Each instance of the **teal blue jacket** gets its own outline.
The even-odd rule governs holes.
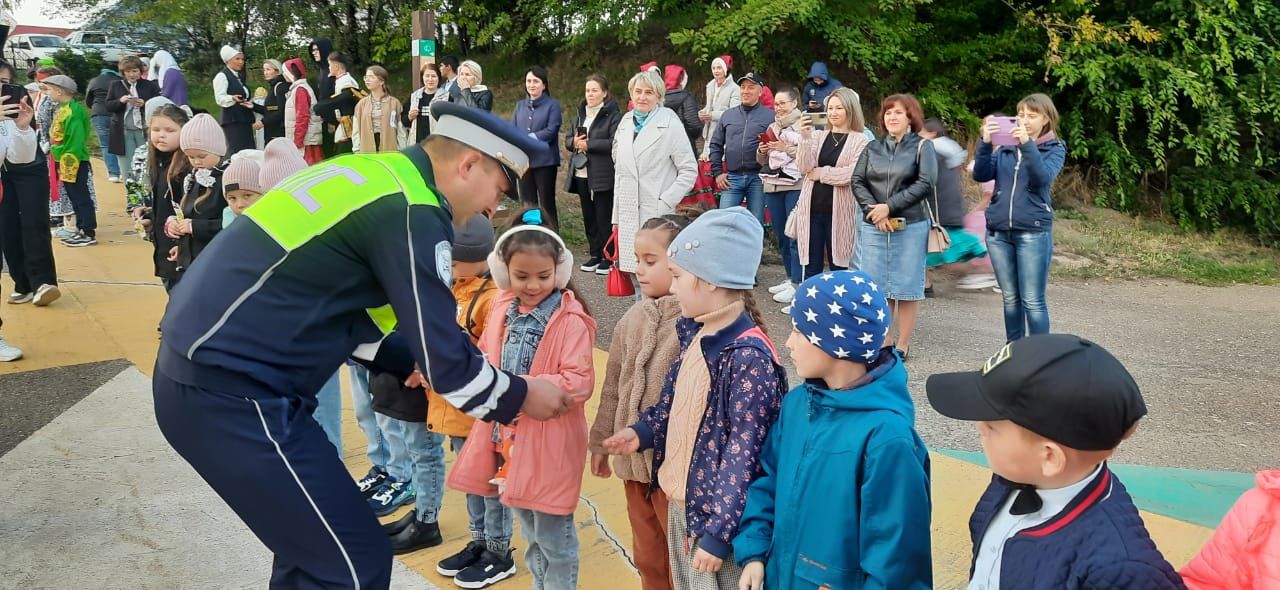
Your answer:
[[[914,406],[907,388],[907,372],[896,354],[886,348],[865,377],[846,390],[830,390],[812,382],[799,386],[784,397],[780,417],[769,434],[761,456],[762,474],[750,487],[740,530],[732,545],[739,564],[760,561],[766,562],[765,589],[831,588],[845,589],[884,588],[899,590],[931,588],[930,503],[929,459],[924,443],[914,430]]]

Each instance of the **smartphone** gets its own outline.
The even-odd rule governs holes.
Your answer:
[[[6,97],[4,105],[16,105],[24,98],[29,98],[29,93],[25,87],[15,84],[5,83],[0,90],[0,95]]]
[[[587,128],[582,126],[576,128],[575,132],[576,136],[583,136],[587,135]]]
[[[999,130],[991,135],[991,141],[992,145],[1001,146],[1016,146],[1020,142],[1011,134],[1018,124],[1018,117],[994,117],[991,119],[999,124]]]
[[[824,112],[807,113],[806,115],[812,123],[815,129],[825,129],[829,124],[828,114]]]
[[[905,217],[895,217],[889,219],[890,225],[893,231],[903,231],[906,226],[906,222]]]

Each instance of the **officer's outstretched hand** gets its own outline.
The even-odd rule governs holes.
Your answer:
[[[573,402],[572,396],[550,382],[542,379],[526,378],[528,389],[521,411],[526,415],[536,420],[546,420],[560,416],[568,412]]]

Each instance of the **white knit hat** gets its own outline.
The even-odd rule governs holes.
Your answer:
[[[237,55],[241,54],[241,51],[229,45],[224,45],[220,51],[220,56],[223,62],[227,63]]]
[[[180,136],[180,148],[185,151],[192,149],[203,150],[218,156],[225,156],[227,151],[227,145],[224,133],[220,125],[212,116],[203,113],[195,116],[183,127]]]
[[[297,148],[289,138],[280,137],[272,140],[267,144],[259,174],[260,185],[263,192],[269,191],[286,178],[306,168],[308,164]]]

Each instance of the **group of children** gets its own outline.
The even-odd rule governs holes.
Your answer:
[[[161,278],[166,290],[172,290],[178,283],[184,271],[219,232],[273,186],[291,174],[305,168],[307,163],[289,139],[281,138],[272,141],[264,151],[248,150],[228,155],[227,141],[219,123],[209,114],[191,115],[191,111],[163,97],[154,97],[145,102],[144,112],[148,141],[134,152],[125,185],[129,210],[143,237],[153,242],[155,275]]]
[[[444,485],[466,493],[472,541],[436,566],[461,588],[483,588],[516,575],[511,525],[518,517],[526,543],[525,558],[536,588],[577,588],[579,548],[574,518],[586,457],[593,476],[621,478],[633,534],[632,551],[643,589],[932,588],[930,463],[927,449],[914,428],[915,411],[900,353],[882,345],[892,319],[881,288],[865,272],[837,271],[810,277],[797,289],[786,346],[802,383],[792,389],[751,294],[762,241],[760,224],[743,208],[702,212],[690,210],[651,219],[636,234],[637,282],[645,297],[626,312],[614,332],[597,415],[589,429],[584,409],[594,384],[591,350],[596,324],[570,284],[572,254],[533,208],[496,241],[488,219],[475,218],[458,230],[452,267],[458,320],[494,364],[512,372],[552,380],[576,397],[570,413],[542,422],[524,416],[511,425],[477,422],[447,432],[458,459]],[[1154,546],[1136,507],[1106,462],[1147,411],[1136,384],[1118,360],[1097,344],[1070,335],[1039,335],[1003,347],[977,372],[936,375],[927,380],[928,401],[942,415],[974,422],[995,475],[972,515],[970,588],[1182,588],[1185,582]],[[374,375],[374,396],[427,399],[413,427],[430,435],[419,451],[430,467],[412,472],[426,503],[385,528],[399,553],[442,543],[437,521],[441,500],[447,403],[423,395],[421,377],[385,379]]]

